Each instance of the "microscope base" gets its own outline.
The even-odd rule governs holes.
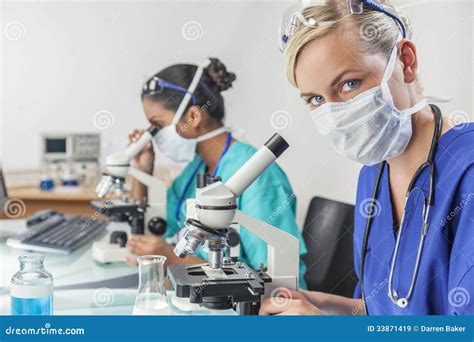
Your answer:
[[[92,248],[92,256],[94,260],[100,263],[111,263],[124,262],[124,258],[130,254],[125,247],[121,247],[117,244],[112,244],[108,242],[98,241],[93,243]]]

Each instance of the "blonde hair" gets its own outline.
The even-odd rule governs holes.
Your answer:
[[[305,46],[309,43],[330,33],[335,32],[346,34],[350,34],[351,38],[358,37],[359,44],[355,44],[363,51],[374,54],[382,54],[388,59],[401,31],[396,21],[387,15],[364,6],[364,11],[360,14],[351,14],[348,9],[347,0],[327,0],[325,4],[308,6],[304,9],[302,13],[305,18],[314,18],[317,23],[321,23],[317,28],[304,26],[299,20],[296,20],[296,27],[285,51],[285,65],[289,81],[296,87],[295,69],[299,55]],[[411,38],[411,28],[408,19],[401,14],[389,1],[378,1],[384,8],[400,17],[406,28],[406,32],[407,38]]]

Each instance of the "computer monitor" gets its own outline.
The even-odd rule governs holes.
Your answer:
[[[4,211],[4,206],[8,199],[8,197],[5,183],[3,173],[1,167],[0,170],[0,213]]]

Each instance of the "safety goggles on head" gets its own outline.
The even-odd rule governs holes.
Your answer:
[[[144,96],[157,94],[162,92],[164,89],[168,89],[182,92],[183,93],[192,95],[191,96],[193,106],[197,103],[195,95],[192,92],[185,88],[172,83],[161,79],[157,77],[154,77],[144,84],[143,89],[143,94]]]
[[[312,17],[307,18],[303,14],[303,8],[313,5],[323,4],[327,1],[310,1],[298,0],[298,4],[288,8],[284,13],[281,22],[279,32],[279,43],[280,51],[284,52],[289,42],[297,29],[301,27],[313,28],[329,26],[347,17],[347,16],[334,21],[316,21],[316,19]],[[406,29],[401,19],[395,14],[387,10],[373,0],[347,0],[349,15],[353,15],[362,14],[364,10],[364,6],[369,9],[383,13],[392,18],[399,26],[403,36],[403,38],[406,38]]]
[[[298,4],[288,7],[283,14],[280,25],[279,32],[279,43],[280,51],[283,52],[286,48],[289,41],[299,24],[301,24],[307,27],[315,28],[319,25],[313,17],[307,19],[302,15],[303,7],[303,2],[298,0]]]

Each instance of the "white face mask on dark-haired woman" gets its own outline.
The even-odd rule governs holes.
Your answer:
[[[196,154],[196,147],[198,142],[204,141],[228,131],[227,127],[221,127],[196,138],[188,139],[181,136],[177,131],[177,126],[173,124],[163,128],[155,135],[154,139],[157,145],[158,149],[170,159],[176,162],[189,162],[193,160]]]
[[[364,92],[345,102],[337,103],[325,103],[311,112],[312,118],[320,133],[327,136],[332,143],[335,150],[341,155],[366,165],[373,165],[401,154],[406,148],[412,136],[412,127],[411,116],[429,104],[426,100],[422,100],[411,108],[401,111],[396,108],[387,83],[392,75],[397,59],[397,43],[390,57],[380,85]]]
[[[154,137],[154,139],[159,150],[172,160],[176,162],[189,162],[193,160],[195,156],[197,143],[211,138],[227,131],[227,127],[221,127],[196,138],[190,139],[185,138],[180,135],[177,130],[177,124],[182,116],[200,80],[204,70],[211,62],[207,59],[205,62],[199,65],[189,87],[174,116],[171,124],[162,128]]]

